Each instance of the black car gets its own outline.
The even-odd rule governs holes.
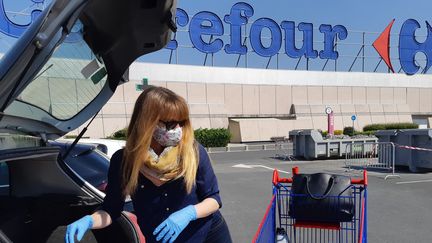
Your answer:
[[[97,145],[91,144],[85,144],[79,143],[75,145],[65,158],[63,158],[67,152],[70,148],[72,143],[55,141],[49,142],[50,146],[56,146],[60,147],[60,155],[64,160],[67,165],[87,182],[98,189],[104,191],[107,184],[107,177],[109,166],[109,157],[99,149]]]
[[[71,142],[48,141],[50,146],[55,146],[60,148],[60,153],[59,155],[72,170],[90,184],[101,191],[104,191],[107,184],[107,177],[109,166],[109,157],[99,149],[97,145],[80,143],[76,144],[68,154],[64,157],[71,146]],[[0,162],[0,195],[8,195],[9,189],[9,174],[6,162]]]
[[[58,138],[90,121],[110,98],[121,83],[127,81],[126,73],[130,64],[140,56],[163,48],[168,42],[175,27],[174,19],[176,7],[176,0],[53,0],[1,60],[0,67],[0,160],[2,168],[7,168],[8,178],[9,185],[5,195],[0,195],[0,242],[63,242],[66,226],[70,223],[96,210],[103,200],[104,194],[93,186],[98,181],[88,182],[83,177],[92,177],[91,173],[86,175],[66,163],[62,156],[62,147],[54,146],[49,142]],[[134,216],[124,212],[121,217],[107,228],[88,232],[81,242],[143,242],[142,236],[134,221]],[[71,152],[70,156],[86,156],[87,150],[83,154]]]

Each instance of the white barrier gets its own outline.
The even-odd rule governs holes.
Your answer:
[[[392,173],[384,178],[386,179],[392,177],[401,177],[395,174],[395,144],[390,142],[379,142],[375,143],[358,143],[346,144],[345,165],[350,169],[354,168],[369,169],[371,168],[388,170]]]

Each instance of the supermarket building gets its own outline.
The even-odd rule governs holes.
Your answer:
[[[422,127],[429,127],[432,123],[432,75],[417,75],[409,76],[402,74],[347,72],[330,72],[287,70],[274,70],[242,68],[208,67],[182,65],[142,63],[136,62],[130,67],[129,74],[130,81],[118,87],[114,95],[101,111],[88,130],[87,137],[105,137],[122,128],[126,127],[130,119],[134,103],[141,91],[136,86],[142,82],[142,77],[146,77],[149,84],[168,88],[185,98],[189,105],[193,128],[229,128],[233,136],[232,142],[268,141],[273,136],[287,136],[290,130],[311,128],[327,130],[327,122],[326,107],[331,107],[335,115],[335,129],[342,129],[346,126],[352,126],[351,115],[356,115],[355,128],[360,129],[367,124],[387,122],[416,122]]]
[[[285,136],[293,129],[327,129],[326,107],[331,107],[335,117],[334,124],[336,130],[353,125],[357,131],[370,123],[414,122],[425,128],[432,127],[432,76],[426,73],[432,65],[432,31],[427,27],[427,35],[423,43],[417,41],[417,29],[426,28],[411,18],[402,22],[398,35],[390,35],[394,20],[381,33],[365,32],[351,32],[341,25],[316,24],[290,21],[276,22],[269,18],[250,19],[254,15],[253,6],[241,1],[233,5],[223,19],[210,11],[203,11],[191,16],[184,9],[177,9],[176,19],[179,30],[165,49],[169,51],[169,64],[156,64],[140,60],[132,64],[128,72],[129,81],[121,85],[90,126],[86,136],[95,137],[106,137],[128,125],[134,104],[144,85],[154,85],[168,88],[185,98],[189,105],[193,128],[229,128],[233,136],[231,142],[269,141],[272,137]],[[173,55],[179,60],[178,51],[182,48],[190,49],[185,59],[193,59],[200,54],[206,60],[200,65],[186,65],[172,60]],[[224,64],[220,67],[213,65],[213,58],[221,54],[228,56],[238,56],[237,64]],[[247,64],[254,57],[263,59],[268,64],[258,68]],[[350,67],[338,68],[342,56],[352,58]],[[354,42],[362,44],[352,49],[351,37],[358,35]],[[310,68],[313,62],[321,62],[323,68]],[[417,53],[423,53],[426,59],[419,60]],[[180,36],[186,36],[191,45],[184,44],[185,39]],[[281,68],[284,58],[289,67]],[[329,71],[329,62],[335,64],[333,70]],[[206,64],[211,57],[211,67]],[[78,134],[82,127],[72,133]],[[398,58],[389,58],[397,53]],[[239,65],[240,60],[244,62],[244,66]],[[366,65],[373,66],[367,70]],[[357,119],[352,121],[353,114]]]

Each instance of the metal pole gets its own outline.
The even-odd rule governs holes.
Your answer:
[[[335,51],[337,51],[337,39],[335,35]],[[337,59],[335,59],[335,73],[337,70]]]
[[[395,175],[395,147],[394,143],[391,143],[392,147],[392,174]]]
[[[276,59],[277,65],[277,71],[279,68],[279,53],[275,54],[277,55]]]
[[[249,52],[246,47],[245,62],[245,66],[247,69],[248,65],[248,52]],[[247,32],[247,24],[246,24],[244,29],[245,39],[245,44],[247,47],[247,43],[246,40],[248,39]]]
[[[400,178],[400,175],[395,174],[395,151],[396,147],[394,143],[392,142],[388,143],[390,144],[392,149],[391,154],[392,154],[391,163],[391,167],[392,167],[391,171],[391,175],[388,175],[383,179],[387,180],[388,178],[392,178],[392,177],[396,178]]]
[[[365,70],[365,32],[363,32],[362,37],[362,48],[363,46],[362,55],[362,72],[366,71]]]
[[[173,50],[171,50],[170,53],[169,60],[169,64],[171,64],[173,52]]]
[[[248,50],[245,55],[245,67],[248,68]]]

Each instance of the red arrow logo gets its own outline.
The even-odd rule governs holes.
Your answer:
[[[391,71],[394,73],[390,58],[390,32],[393,25],[395,21],[395,19],[393,19],[390,23],[376,40],[372,44],[375,49],[385,62]]]

